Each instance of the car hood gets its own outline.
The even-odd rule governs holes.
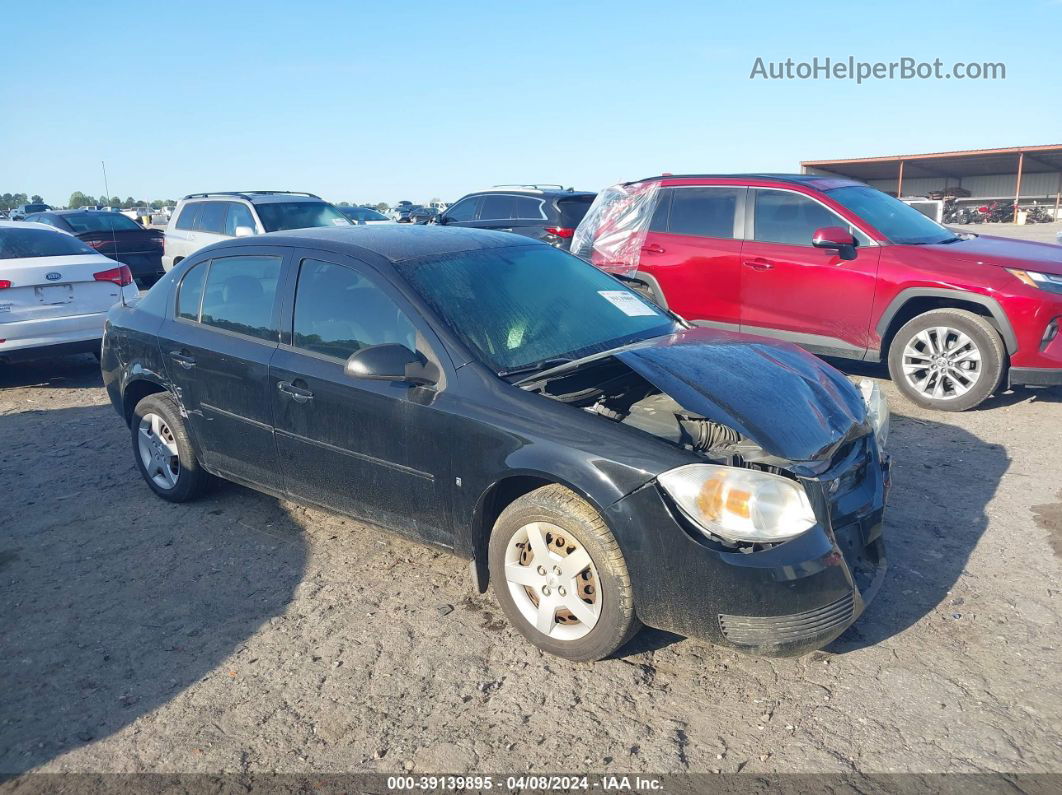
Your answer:
[[[669,396],[687,410],[728,426],[759,445],[766,453],[795,463],[828,461],[843,442],[869,432],[864,401],[853,383],[836,369],[794,345],[760,337],[705,328],[694,328],[617,351],[611,354]]]
[[[960,259],[975,264],[1014,267],[1058,275],[1062,275],[1062,246],[1055,244],[1021,240],[987,235],[977,235],[949,244],[936,244],[916,247],[920,249],[927,249],[939,254]]]

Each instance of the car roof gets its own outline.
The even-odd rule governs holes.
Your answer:
[[[500,185],[471,192],[467,196],[497,193],[508,194],[524,194],[535,197],[595,196],[595,192],[553,187],[541,187],[518,185]]]
[[[59,230],[52,226],[34,221],[8,221],[0,220],[0,228],[19,228],[23,229],[28,228],[56,232],[60,234],[69,234],[62,230]]]
[[[469,251],[532,245],[549,245],[533,239],[496,231],[461,227],[397,224],[368,226],[318,227],[269,233],[251,238],[239,238],[216,244],[210,247],[214,251],[232,247],[272,244],[285,246],[316,247],[336,253],[359,257],[367,253],[381,257],[392,263],[433,255],[444,255]]]
[[[182,201],[222,201],[236,199],[242,199],[255,204],[260,204],[284,202],[323,202],[324,200],[313,194],[276,191],[219,191],[186,195]]]
[[[823,189],[848,185],[861,185],[865,183],[838,176],[783,173],[726,173],[664,174],[635,180],[623,184],[631,185],[651,181],[681,179],[723,179],[766,180],[796,184]]]
[[[100,215],[113,214],[117,215],[122,213],[118,211],[91,210],[80,208],[75,209],[42,211],[42,214],[47,213],[60,216],[81,215]]]

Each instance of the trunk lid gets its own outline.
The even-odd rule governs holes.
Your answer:
[[[139,230],[104,230],[80,233],[77,237],[105,256],[122,261],[122,257],[128,255],[142,255],[161,256],[163,252],[163,234],[156,230],[141,229]]]
[[[105,312],[120,299],[120,288],[115,282],[95,280],[94,274],[119,267],[118,263],[99,255],[56,256],[0,260],[0,280],[11,282],[10,287],[0,289],[0,324]]]

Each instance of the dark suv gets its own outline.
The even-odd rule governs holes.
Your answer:
[[[883,192],[859,182],[828,176],[769,174],[736,175],[663,175],[607,188],[577,233],[573,251],[611,272],[636,280],[657,302],[696,324],[759,334],[793,342],[821,355],[888,363],[891,376],[904,395],[923,407],[956,411],[976,407],[1002,384],[1062,385],[1062,248],[1049,244],[951,231]]]
[[[499,185],[492,189],[468,194],[444,211],[436,220],[437,224],[497,230],[519,234],[542,241],[561,249],[568,250],[575,229],[588,210],[596,195],[592,192],[577,191],[557,185]]]

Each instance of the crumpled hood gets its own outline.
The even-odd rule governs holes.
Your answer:
[[[1014,239],[988,235],[978,235],[972,238],[947,244],[940,244],[916,247],[951,257],[957,257],[970,263],[1022,268],[1062,276],[1062,245]]]
[[[807,462],[829,458],[842,442],[868,431],[865,403],[855,385],[836,369],[794,345],[756,336],[705,328],[694,328],[618,351],[612,355],[678,402],[683,408],[733,428],[772,455],[795,462]]]

